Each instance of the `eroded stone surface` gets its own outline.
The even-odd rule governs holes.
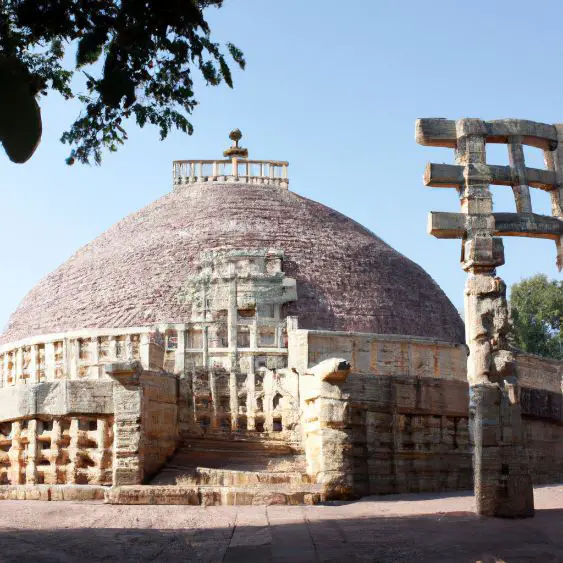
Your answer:
[[[419,119],[416,125],[416,140],[423,145],[451,147],[455,149],[456,165],[428,165],[424,176],[425,184],[440,187],[455,187],[460,195],[461,214],[432,213],[429,222],[429,232],[440,238],[462,238],[462,267],[468,272],[465,293],[466,337],[469,352],[467,375],[471,390],[470,418],[474,449],[475,487],[478,511],[483,514],[512,517],[524,517],[533,515],[532,479],[529,470],[520,404],[520,385],[514,351],[509,344],[510,326],[505,284],[496,274],[496,268],[504,264],[504,251],[501,236],[522,236],[551,239],[556,242],[558,268],[562,268],[563,219],[561,182],[563,151],[560,126],[510,119],[486,122],[472,117],[454,121],[442,119]],[[493,200],[488,184],[511,185],[514,194],[517,213],[493,213]],[[551,191],[553,217],[533,216],[529,186]],[[486,142],[507,143],[510,167],[496,166],[486,162]],[[525,167],[523,144],[542,148],[548,170],[542,171]]]

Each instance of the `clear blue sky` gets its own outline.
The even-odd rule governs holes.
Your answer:
[[[130,142],[116,154],[106,155],[102,167],[67,166],[64,161],[69,149],[57,140],[78,113],[78,106],[53,95],[43,100],[44,133],[41,145],[29,164],[15,166],[0,153],[1,221],[0,327],[28,290],[81,246],[127,215],[171,190],[171,164],[174,159],[217,158],[228,143],[227,131],[239,126],[252,158],[289,160],[290,190],[333,207],[360,222],[427,270],[461,309],[465,275],[459,267],[460,242],[434,239],[425,233],[428,210],[459,211],[456,191],[424,188],[422,178],[425,161],[453,162],[452,150],[421,147],[413,141],[416,117],[524,118],[551,123],[563,121],[563,43],[561,39],[562,1],[531,2],[523,0],[342,1],[332,0],[226,0],[222,10],[210,10],[209,16],[216,39],[235,42],[247,55],[247,71],[235,73],[235,89],[198,87],[200,105],[193,116],[194,136],[174,134],[161,143],[156,130],[129,128]],[[507,265],[498,271],[509,284],[540,271],[560,280],[556,267],[553,242],[509,238],[505,243]],[[497,210],[514,211],[510,187],[493,188]],[[534,209],[549,213],[549,195],[534,189]],[[490,163],[507,163],[506,147],[496,146],[487,154]],[[541,166],[540,151],[529,149],[529,165]]]

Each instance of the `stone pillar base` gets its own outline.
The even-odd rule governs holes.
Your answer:
[[[534,506],[532,482],[528,469],[528,460],[525,447],[520,407],[517,400],[517,393],[514,385],[504,384],[486,384],[471,386],[470,391],[470,433],[474,448],[473,460],[474,464],[476,508],[479,515],[509,518],[522,518],[534,516]]]

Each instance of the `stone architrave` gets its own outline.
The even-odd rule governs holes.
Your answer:
[[[532,481],[529,471],[521,418],[520,395],[514,353],[509,343],[510,326],[505,284],[496,274],[496,268],[504,264],[503,236],[522,236],[551,239],[556,243],[558,268],[563,267],[563,177],[563,148],[560,144],[561,126],[512,119],[486,122],[478,119],[418,119],[416,126],[416,139],[419,144],[455,148],[456,165],[428,164],[424,176],[425,185],[457,188],[460,196],[462,214],[431,212],[429,219],[429,233],[439,238],[462,238],[462,267],[468,274],[465,291],[466,339],[469,348],[468,365],[468,380],[470,387],[470,422],[474,451],[474,478],[477,512],[484,515],[506,517],[528,517],[534,514]],[[515,198],[517,213],[494,213],[490,184],[511,185]],[[553,217],[538,215],[532,212],[529,186],[549,191],[551,195]],[[486,162],[486,143],[507,143],[510,163],[509,167],[491,165]],[[547,171],[525,167],[523,145],[531,145],[544,150]]]

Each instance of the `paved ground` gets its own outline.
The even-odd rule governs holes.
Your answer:
[[[443,495],[405,495],[367,498],[357,502],[326,506],[215,507],[167,506],[115,506],[92,502],[0,501],[0,562],[151,561],[222,561],[226,562],[313,561],[339,562],[356,561],[394,562],[398,561],[461,562],[538,562],[563,561],[563,486],[536,488],[535,495],[537,512],[535,518],[521,521],[477,518],[473,513],[473,499],[469,494]]]

